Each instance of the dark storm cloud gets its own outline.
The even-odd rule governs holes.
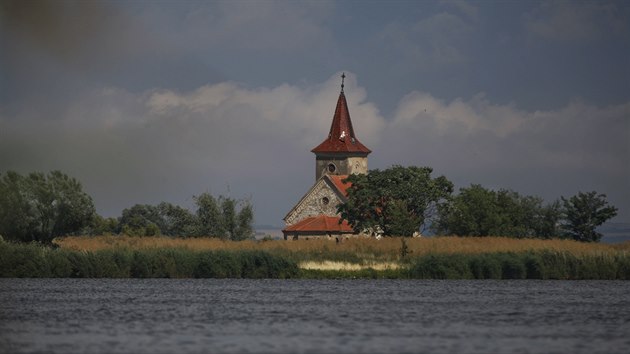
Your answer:
[[[630,6],[623,2],[522,2],[490,3],[462,2],[199,2],[13,2],[2,3],[0,74],[0,172],[12,169],[23,172],[59,169],[80,179],[95,199],[98,211],[106,215],[118,215],[122,209],[136,203],[156,203],[165,200],[190,206],[192,195],[207,191],[253,198],[258,223],[276,224],[314,181],[314,157],[309,151],[326,136],[338,94],[340,70],[347,70],[346,94],[358,138],[372,149],[370,168],[386,168],[395,163],[432,166],[462,187],[474,182],[493,188],[509,188],[551,199],[593,189],[605,193],[620,210],[619,220],[630,221],[629,187],[630,135],[630,44],[629,37]]]
[[[2,60],[4,68],[3,72],[8,82],[4,86],[3,93],[11,96],[28,94],[30,90],[36,90],[38,84],[51,91],[51,81],[60,80],[65,83],[77,75],[90,75],[106,69],[120,61],[122,56],[128,55],[132,48],[131,39],[139,34],[139,28],[133,26],[126,16],[108,2],[89,2],[43,1],[6,1],[2,3],[0,13],[1,39],[3,50]],[[13,92],[16,88],[21,91]]]
[[[108,2],[77,2],[40,0],[36,1],[9,1],[2,2],[0,14],[2,29],[16,36],[19,42],[27,42],[34,47],[40,49],[42,54],[47,54],[66,63],[75,67],[92,67],[95,63],[97,58],[107,53],[113,43],[103,43],[109,35],[112,30],[122,31],[125,25],[121,19],[121,14]],[[101,44],[92,48],[98,53],[90,53],[85,49],[92,41]],[[124,37],[119,36],[117,43],[126,41]],[[10,52],[5,54],[11,56],[16,55]]]
[[[173,38],[161,31],[162,24],[148,14],[150,9],[127,7],[122,2],[92,1],[60,1],[37,0],[33,1],[5,1],[0,6],[0,42],[2,46],[1,66],[3,82],[0,88],[0,102],[11,108],[18,102],[25,105],[24,100],[50,106],[54,103],[62,106],[76,95],[95,86],[117,86],[136,91],[162,86],[191,88],[204,84],[209,80],[223,79],[222,75],[207,61],[191,54],[180,42],[188,42],[180,37]],[[130,1],[129,5],[140,5]]]
[[[628,8],[619,3],[611,2],[586,2],[554,1],[543,3],[525,16],[527,29],[532,34],[552,41],[587,42],[598,40],[610,36],[616,36],[628,39],[630,32],[630,25],[627,20]]]

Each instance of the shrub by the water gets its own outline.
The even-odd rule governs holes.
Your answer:
[[[298,273],[298,268],[296,263],[282,257],[265,252],[259,251],[221,251],[202,252],[199,256],[199,261],[193,275],[198,278],[290,278],[295,277]]]
[[[500,259],[492,254],[481,254],[471,259],[469,264],[473,275],[475,279],[500,279],[502,275],[502,267]]]
[[[418,257],[413,260],[409,268],[409,277],[423,279],[585,279],[630,279],[630,255],[626,254],[612,255],[584,255],[579,257],[566,252],[538,251],[534,252],[473,254],[434,254]]]
[[[411,278],[430,279],[471,279],[473,277],[469,263],[469,257],[464,255],[429,254],[428,255],[417,258],[409,270],[409,274]]]
[[[246,278],[295,278],[299,272],[297,263],[283,257],[262,251],[197,251],[181,248],[166,248],[135,250],[124,248],[107,249],[91,252],[73,251],[54,249],[36,244],[19,244],[0,242],[0,277],[63,277],[86,278]]]
[[[0,275],[3,277],[44,277],[48,276],[49,267],[46,261],[44,248],[36,244],[27,244],[15,245],[11,243],[4,242],[0,242]]]
[[[181,248],[160,248],[156,249],[149,249],[133,251],[131,265],[131,276],[138,278],[188,278],[193,277],[198,261],[197,252],[192,251]]]

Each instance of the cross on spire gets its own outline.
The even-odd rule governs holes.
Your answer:
[[[341,76],[342,80],[341,87],[341,92],[344,92],[344,81],[346,76],[344,71]]]
[[[357,156],[367,156],[371,151],[357,140],[355,135],[352,124],[345,95],[343,91],[345,82],[344,81],[346,75],[342,72],[341,79],[342,77],[341,89],[335,110],[330,130],[327,139],[311,151],[317,155],[324,154],[354,154]]]

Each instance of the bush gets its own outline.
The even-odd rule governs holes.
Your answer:
[[[93,253],[89,252],[70,252],[68,255],[68,259],[72,266],[71,277],[80,278],[94,278],[99,277],[99,273],[98,268],[99,266],[94,258]]]
[[[617,270],[616,279],[626,280],[630,280],[630,257],[626,255],[625,257],[620,255],[616,255],[614,263],[618,264]]]
[[[194,273],[195,278],[241,278],[241,267],[242,267],[240,259],[237,259],[235,252],[220,251],[216,251],[214,252],[204,252],[199,255],[199,260]]]
[[[547,279],[546,275],[547,271],[539,254],[533,253],[529,253],[524,255],[524,260],[526,271],[526,279]]]
[[[46,255],[49,271],[49,277],[58,278],[64,278],[71,277],[72,273],[72,265],[68,258],[68,252],[62,250],[56,249],[46,251]]]
[[[496,253],[469,255],[463,254],[431,254],[415,258],[410,264],[408,277],[424,279],[554,279],[630,279],[630,256],[626,255],[607,256],[603,255],[586,255],[579,257],[563,252],[540,251],[536,252],[512,253]]]
[[[192,277],[197,263],[194,251],[182,249],[165,249],[154,249],[137,251],[133,252],[131,272],[131,277],[144,278],[187,278]]]
[[[412,264],[409,270],[409,275],[412,278],[427,279],[473,279],[474,277],[469,265],[470,257],[472,256],[464,255],[429,254],[418,258]]]
[[[5,277],[48,277],[49,269],[44,254],[44,249],[36,243],[24,244],[15,244],[3,242],[0,245],[0,276]]]
[[[296,263],[278,255],[274,255],[261,251],[221,251],[200,252],[199,259],[194,275],[197,278],[292,278],[297,276],[298,272],[298,268]]]
[[[502,268],[500,260],[492,254],[481,254],[471,258],[470,265],[471,271],[475,279],[501,279],[502,273]]]
[[[516,254],[508,253],[510,254],[501,254],[502,262],[502,279],[525,279],[527,274],[526,267],[521,257]]]

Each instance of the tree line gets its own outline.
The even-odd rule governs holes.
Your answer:
[[[52,171],[47,174],[35,172],[23,176],[11,170],[4,174],[0,174],[0,236],[9,240],[28,242],[35,241],[50,244],[55,237],[70,235],[86,235],[123,234],[133,236],[150,236],[159,235],[183,237],[193,237],[208,236],[232,240],[241,240],[253,238],[253,208],[249,200],[240,200],[222,196],[215,197],[207,192],[193,198],[197,209],[193,211],[167,202],[162,202],[157,205],[137,204],[123,210],[119,218],[105,218],[97,214],[91,197],[83,191],[81,182],[58,171]]]
[[[404,167],[396,165],[386,170],[372,170],[366,175],[351,175],[346,180],[352,184],[348,191],[348,203],[338,205],[338,212],[358,232],[378,233],[387,236],[410,236],[419,231],[431,231],[439,235],[478,236],[504,236],[520,238],[568,238],[586,242],[598,242],[603,235],[595,229],[617,214],[617,208],[608,204],[606,195],[595,192],[580,192],[576,195],[546,203],[541,197],[523,195],[508,189],[492,190],[477,184],[462,188],[455,195],[453,183],[443,176],[431,178],[431,167]]]
[[[443,176],[431,178],[431,167],[404,167],[395,165],[385,170],[371,170],[368,174],[350,175],[346,180],[352,184],[348,191],[348,202],[338,205],[338,213],[358,232],[366,232],[387,236],[410,236],[417,232],[429,230],[439,235],[478,236],[506,236],[520,238],[569,238],[586,242],[598,242],[602,236],[596,228],[616,215],[617,208],[608,204],[606,195],[595,192],[587,192],[549,202],[535,196],[528,196],[506,189],[495,191],[476,184],[462,188],[454,195],[454,184]],[[123,210],[121,216],[116,218],[104,218],[96,213],[92,198],[82,190],[81,182],[58,171],[52,171],[47,174],[36,172],[23,176],[12,170],[0,175],[0,236],[10,240],[49,243],[57,236],[79,235],[124,234],[134,236],[148,236],[161,235],[181,237],[211,236],[227,240],[241,240],[253,238],[253,207],[249,201],[204,193],[194,197],[195,211],[165,202],[155,205],[137,204]]]

